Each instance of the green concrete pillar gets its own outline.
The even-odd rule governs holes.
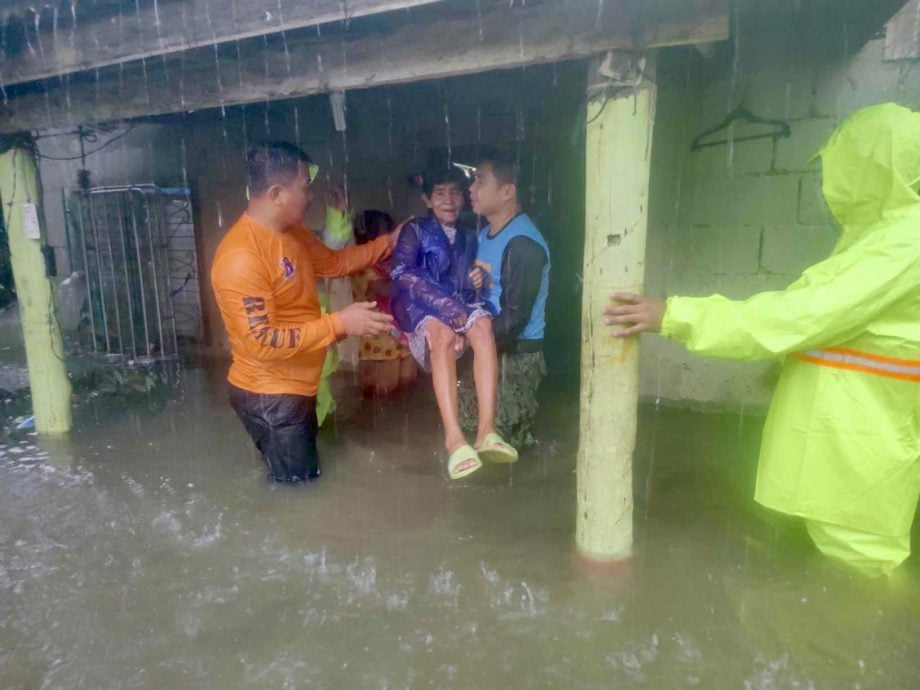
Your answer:
[[[33,154],[26,148],[15,146],[0,154],[0,201],[9,240],[12,269],[17,292],[23,336],[25,345],[36,430],[45,434],[67,433],[72,427],[71,402],[71,387],[64,360],[62,335],[55,315],[55,299],[53,283],[46,275],[40,240],[30,237],[43,221],[38,172]]]
[[[577,506],[576,541],[580,553],[592,561],[621,561],[631,556],[633,535],[633,490],[632,465],[636,434],[638,399],[638,338],[617,339],[603,322],[602,309],[608,304],[611,291],[643,292],[651,146],[656,90],[653,82],[645,76],[645,63],[624,55],[625,69],[616,69],[615,75],[635,75],[626,83],[598,85],[598,71],[610,72],[610,55],[602,67],[599,61],[591,63],[589,94],[592,98],[587,108],[586,156],[586,214],[582,326],[580,436],[577,470]]]

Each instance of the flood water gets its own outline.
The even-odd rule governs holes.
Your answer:
[[[87,398],[76,409],[76,430],[70,441],[51,443],[18,431],[0,442],[0,686],[7,688],[292,688],[917,688],[920,675],[920,578],[915,557],[891,584],[854,579],[815,556],[800,526],[758,509],[750,499],[761,420],[643,407],[636,462],[637,556],[627,569],[611,574],[586,572],[573,553],[577,400],[570,394],[549,395],[541,414],[540,445],[513,467],[487,467],[464,484],[450,484],[441,476],[437,412],[426,387],[383,407],[348,397],[349,379],[339,379],[341,406],[335,426],[322,434],[323,478],[308,487],[271,486],[228,404],[219,372],[191,368],[169,395]]]

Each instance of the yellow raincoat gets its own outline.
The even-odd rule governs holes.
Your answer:
[[[785,290],[760,294],[740,303],[718,296],[703,298],[674,297],[669,300],[661,332],[700,354],[736,359],[786,357],[765,427],[757,479],[756,500],[769,508],[806,518],[811,536],[822,551],[868,571],[888,573],[909,555],[909,536],[920,490],[920,187],[920,114],[891,103],[868,107],[847,118],[821,150],[824,198],[843,232],[831,257],[813,266]]]
[[[339,358],[336,346],[332,344],[327,351],[317,395],[317,415],[318,425],[322,426],[328,415],[335,412],[336,405],[331,386],[331,376],[338,371]],[[322,235],[323,243],[332,249],[341,250],[353,239],[353,226],[350,214],[334,207],[327,205],[325,226]],[[323,279],[317,283],[318,295],[323,315],[331,311],[330,300],[331,296],[329,279]]]

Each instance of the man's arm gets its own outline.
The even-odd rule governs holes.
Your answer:
[[[315,276],[332,278],[345,277],[375,263],[391,255],[396,238],[390,234],[363,245],[337,250],[330,249],[314,236],[306,227],[295,230],[306,245]],[[327,211],[327,224],[345,222],[347,215],[340,210],[330,207]]]
[[[500,312],[493,322],[493,328],[497,347],[500,351],[513,345],[524,330],[530,320],[541,286],[543,270],[547,260],[546,252],[538,243],[527,237],[515,237],[508,245],[504,253],[502,263],[502,295],[500,301]]]
[[[327,314],[314,321],[308,321],[298,324],[282,324],[277,321],[275,302],[269,278],[266,274],[260,258],[248,251],[241,250],[226,254],[212,267],[212,286],[228,329],[238,336],[248,355],[258,360],[271,361],[287,359],[300,354],[324,349],[338,338],[347,334],[339,314]]]

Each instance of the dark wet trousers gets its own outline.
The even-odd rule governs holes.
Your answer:
[[[231,385],[229,394],[231,406],[238,416],[261,454],[267,466],[269,479],[278,482],[301,482],[317,478],[320,474],[319,461],[316,440],[318,431],[317,410],[317,398],[291,394],[260,394],[244,390]]]

